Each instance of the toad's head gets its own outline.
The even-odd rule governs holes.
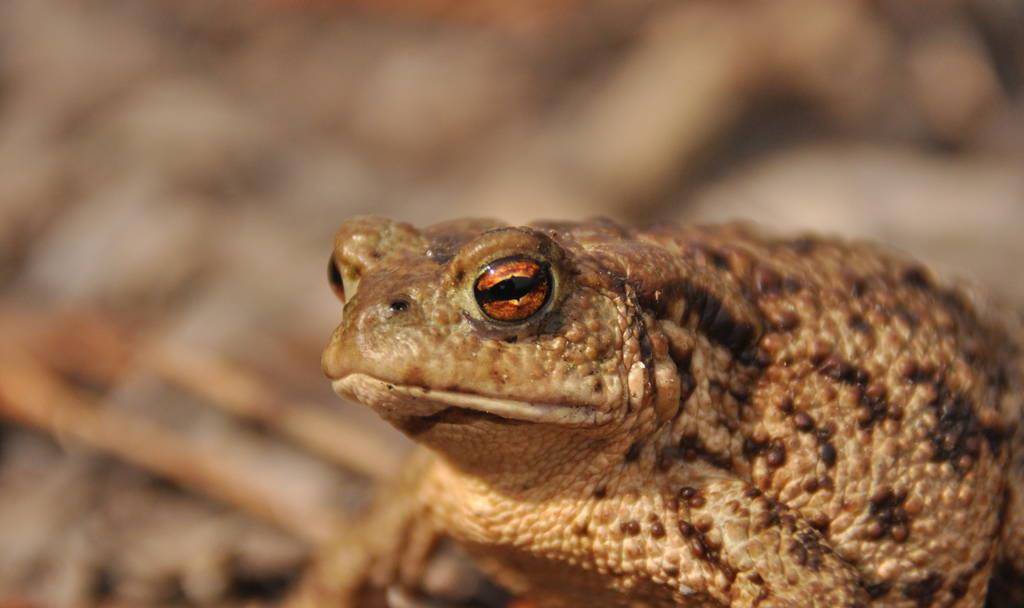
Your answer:
[[[560,241],[557,229],[509,227],[485,220],[456,221],[423,230],[379,218],[357,218],[345,223],[338,234],[329,266],[330,282],[344,304],[343,319],[323,354],[323,367],[338,394],[368,405],[400,430],[469,468],[524,465],[536,459],[579,458],[578,450],[605,444],[651,399],[653,366],[642,314],[624,282],[597,267],[576,242]]]

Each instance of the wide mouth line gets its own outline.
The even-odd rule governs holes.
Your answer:
[[[596,425],[602,423],[604,417],[595,407],[565,405],[492,397],[471,393],[435,389],[392,382],[361,373],[352,373],[331,382],[335,392],[343,396],[352,394],[346,387],[359,383],[373,385],[378,390],[397,397],[415,402],[439,404],[439,407],[421,410],[411,407],[406,411],[393,411],[389,413],[406,417],[424,418],[434,416],[445,409],[454,408],[485,413],[510,420],[568,425]],[[372,407],[374,403],[366,403]]]

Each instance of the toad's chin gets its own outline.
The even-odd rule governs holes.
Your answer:
[[[590,406],[571,406],[530,402],[485,396],[469,393],[438,390],[389,382],[363,373],[352,373],[332,382],[333,389],[340,396],[361,402],[373,408],[383,417],[390,420],[441,418],[451,422],[485,418],[494,418],[505,421],[553,424],[565,426],[593,426],[603,422],[601,412]]]

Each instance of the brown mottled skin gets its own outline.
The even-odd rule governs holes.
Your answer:
[[[336,240],[332,264],[344,280],[344,318],[323,355],[323,366],[338,393],[366,404],[433,453],[407,484],[412,506],[403,510],[402,530],[423,529],[455,539],[494,580],[540,607],[601,606],[984,606],[991,579],[1015,594],[1015,573],[1024,572],[1024,445],[1020,423],[1023,379],[1019,319],[999,318],[960,291],[943,285],[919,264],[871,245],[816,238],[776,239],[744,226],[707,227],[664,225],[648,230],[628,229],[605,220],[510,227],[485,219],[452,222],[422,229],[366,216],[345,222]],[[512,254],[550,265],[554,288],[543,309],[520,323],[487,320],[474,299],[473,282],[488,263]],[[396,581],[415,594],[416,577],[396,574]]]

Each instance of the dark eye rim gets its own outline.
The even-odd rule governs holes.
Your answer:
[[[472,283],[472,291],[474,300],[478,309],[487,321],[498,325],[513,326],[526,324],[534,321],[541,317],[554,299],[555,285],[555,274],[549,261],[526,255],[512,255],[494,259],[483,265],[476,275]],[[491,316],[484,307],[479,297],[482,292],[478,286],[480,281],[486,274],[490,270],[501,265],[515,262],[530,262],[536,265],[539,271],[539,275],[543,280],[539,283],[546,286],[544,297],[538,308],[522,319],[502,319]],[[502,300],[491,300],[490,303]]]

